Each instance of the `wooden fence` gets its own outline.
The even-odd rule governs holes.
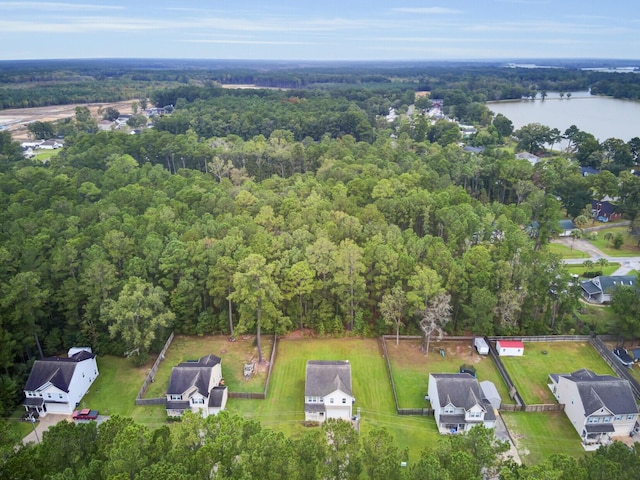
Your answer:
[[[433,409],[427,408],[411,409],[397,408],[397,414],[401,416],[426,416],[433,415]]]
[[[172,332],[166,342],[163,348],[159,354],[154,364],[150,370],[144,381],[142,386],[135,400],[136,404],[137,405],[160,404],[158,403],[139,403],[140,400],[144,400],[143,397],[148,387],[154,380],[155,375],[160,365],[165,358],[166,352],[170,346],[174,338],[174,332]],[[146,399],[149,400],[159,400],[157,399]]]

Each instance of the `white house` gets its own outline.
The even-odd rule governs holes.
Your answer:
[[[352,406],[355,401],[351,386],[351,366],[349,361],[308,361],[306,367],[305,396],[305,421],[314,421],[323,422],[327,419],[332,418],[350,420],[352,416]]]
[[[496,418],[493,407],[483,396],[480,386],[476,378],[466,373],[446,374],[429,374],[428,394],[440,434],[458,433],[466,432],[475,426],[481,424],[488,428],[495,428]]]
[[[64,146],[64,142],[62,140],[54,139],[49,139],[39,144],[36,148],[46,150],[52,150],[56,149],[61,148]]]
[[[201,358],[197,361],[189,361],[181,363],[172,369],[168,389],[167,387],[166,410],[168,416],[180,416],[187,410],[200,414],[205,417],[210,415],[214,415],[225,408],[228,395],[227,387],[221,384],[222,380],[221,361],[219,357],[210,354]]]
[[[564,411],[579,435],[584,444],[607,444],[613,436],[628,436],[635,427],[639,412],[630,385],[628,381],[609,375],[599,375],[587,369],[582,369],[570,374],[551,374],[549,387],[558,402],[565,405]]]
[[[27,412],[36,413],[40,416],[45,416],[49,413],[60,414],[71,414],[88,390],[91,385],[98,375],[96,356],[89,347],[77,347],[69,350],[67,357],[52,357],[35,361],[25,386],[24,393],[26,397],[23,403]]]
[[[496,343],[496,348],[500,356],[523,356],[524,352],[524,345],[522,341],[510,340],[498,340]]]

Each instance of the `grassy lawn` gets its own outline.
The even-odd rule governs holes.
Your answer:
[[[589,369],[598,374],[613,374],[612,370],[589,343],[569,342],[553,342],[549,343],[539,342],[525,342],[525,352],[523,357],[505,357],[501,358],[510,376],[524,400],[528,404],[555,403],[555,399],[548,387],[548,375],[552,373],[570,373],[583,368]]]
[[[58,149],[54,150],[44,151],[37,154],[33,157],[33,160],[40,161],[45,161],[57,156],[62,150],[63,149]]]
[[[593,267],[588,270],[602,270],[602,275],[611,275],[620,268],[620,264],[611,262],[606,267],[601,269],[596,263]],[[587,268],[582,265],[565,265],[565,267],[569,272],[569,273],[578,275],[582,277]]]
[[[152,428],[156,428],[162,425],[166,419],[166,411],[163,405],[139,407],[135,405],[135,398],[151,365],[138,368],[133,367],[128,359],[111,356],[97,356],[99,375],[81,402],[79,408],[90,408],[99,410],[101,414],[110,415],[120,415],[134,418],[138,422]]]
[[[364,435],[368,430],[375,426],[386,427],[394,436],[400,448],[409,448],[411,458],[417,459],[422,449],[434,443],[439,436],[433,417],[400,417],[396,415],[391,389],[389,383],[384,360],[377,340],[367,339],[340,339],[325,338],[321,339],[295,339],[279,341],[268,395],[266,401],[252,400],[230,399],[226,407],[230,412],[258,420],[264,425],[292,436],[299,436],[308,429],[302,425],[303,417],[305,368],[307,360],[349,360],[352,366],[353,393],[356,399],[354,415],[359,407],[361,411],[361,431]]]
[[[565,412],[537,412],[533,413],[515,412],[502,412],[501,414],[510,432],[523,463],[531,465],[538,463],[554,453],[563,453],[576,458],[584,456],[585,452],[581,445],[579,436],[564,413]]]
[[[588,254],[579,250],[572,249],[572,248],[563,244],[551,243],[548,246],[549,251],[556,254],[560,255],[564,258],[570,259],[573,258],[589,258]]]
[[[33,427],[31,423],[20,421],[20,419],[25,412],[25,408],[21,405],[19,406],[9,418],[6,418],[10,428],[11,433],[15,436],[15,438],[21,439],[33,431]]]
[[[595,239],[589,241],[595,246],[607,255],[610,256],[620,257],[629,256],[640,256],[640,249],[637,241],[628,231],[628,227],[623,226],[621,227],[614,227],[598,231]],[[621,233],[624,238],[624,243],[619,250],[612,247],[612,242],[605,240],[604,235],[608,232],[612,233],[615,237],[616,233]]]
[[[145,394],[145,399],[165,396],[172,368],[180,363],[191,359],[196,360],[208,354],[213,354],[222,358],[222,371],[226,384],[231,392],[250,392],[259,393],[263,392],[266,381],[267,371],[266,365],[257,369],[247,382],[244,377],[244,364],[250,362],[257,363],[258,358],[257,349],[254,345],[255,336],[246,336],[238,337],[235,342],[230,342],[227,336],[209,336],[203,337],[191,336],[176,336],[157,372],[155,378],[155,382],[151,384]],[[262,349],[263,357],[268,361],[271,354],[273,336],[262,335]]]
[[[432,343],[433,348],[427,357],[420,349],[421,340],[401,340],[397,347],[395,340],[387,340],[387,349],[391,362],[392,371],[400,408],[421,408],[427,406],[424,397],[427,393],[428,385],[428,378],[430,373],[457,373],[461,364],[471,364],[476,368],[478,381],[488,380],[493,382],[501,395],[503,403],[513,403],[509,397],[507,388],[492,360],[487,356],[478,355],[471,345],[471,341],[456,342],[452,341]],[[446,349],[444,358],[439,353],[440,347]]]

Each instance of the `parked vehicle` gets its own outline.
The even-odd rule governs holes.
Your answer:
[[[100,413],[96,410],[84,409],[80,410],[77,410],[73,412],[72,417],[74,420],[95,420],[98,418],[99,414]]]
[[[629,368],[633,366],[633,360],[626,349],[623,347],[616,347],[613,351],[614,355],[619,359],[621,363]]]

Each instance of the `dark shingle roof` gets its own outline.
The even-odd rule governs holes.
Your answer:
[[[208,394],[212,368],[221,362],[220,358],[213,355],[208,355],[203,357],[198,361],[189,361],[181,363],[172,369],[167,394],[182,394],[190,388],[195,386],[199,393],[206,397]]]
[[[576,383],[582,402],[585,412],[585,417],[605,407],[614,414],[629,414],[638,413],[638,408],[635,402],[635,399],[628,381],[609,375],[599,375],[587,369],[582,369],[567,375],[558,375]]]
[[[225,386],[215,386],[211,391],[209,396],[209,400],[208,407],[222,407],[222,403],[225,391],[227,387]]]
[[[582,282],[581,286],[587,293],[592,295],[598,293],[612,293],[617,286],[636,286],[636,276],[632,275],[606,276],[601,276],[593,277],[593,279]]]
[[[451,404],[458,408],[463,408],[467,410],[477,404],[482,406],[488,411],[486,404],[482,400],[483,396],[477,379],[466,373],[460,373],[456,374],[431,374],[437,384],[439,398],[437,399],[441,407]],[[437,400],[431,399],[432,402]]]
[[[24,389],[28,391],[35,391],[43,385],[49,382],[59,389],[68,393],[70,384],[77,364],[82,361],[89,359],[95,358],[95,354],[83,350],[70,357],[51,357],[41,360],[37,360],[34,364]]]
[[[306,368],[305,396],[324,396],[337,390],[340,390],[348,395],[352,396],[351,383],[351,364],[347,361],[308,361]]]

